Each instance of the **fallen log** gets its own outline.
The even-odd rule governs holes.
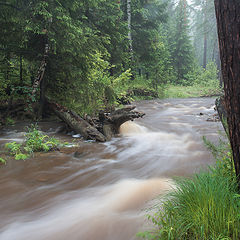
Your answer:
[[[56,115],[64,122],[69,126],[69,128],[76,132],[78,134],[80,134],[86,139],[96,140],[102,142],[106,141],[106,140],[105,136],[101,133],[94,127],[74,112],[69,110],[66,108],[58,104],[54,103],[49,103],[49,105]]]
[[[132,111],[137,107],[129,105],[122,108],[106,114],[107,113],[100,112],[99,114],[99,118],[102,123],[103,127],[103,133],[106,137],[107,140],[109,140],[115,135],[119,133],[119,129],[121,125],[125,122],[134,120],[136,118],[140,118],[144,116],[145,114],[141,112],[136,111]]]
[[[49,103],[50,107],[59,118],[67,124],[70,129],[77,133],[82,135],[84,139],[88,139],[95,140],[101,142],[105,142],[103,141],[109,140],[115,135],[119,133],[119,129],[122,124],[127,121],[142,117],[146,114],[136,111],[132,111],[137,107],[133,106],[127,106],[121,109],[116,110],[111,112],[100,111],[98,119],[93,119],[88,117],[84,119],[74,112],[58,104],[54,103]]]

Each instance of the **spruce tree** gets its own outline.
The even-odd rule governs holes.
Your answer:
[[[174,83],[181,84],[188,84],[188,73],[192,71],[194,66],[194,59],[193,48],[191,40],[189,34],[189,28],[188,11],[187,4],[186,0],[180,0],[175,10],[174,26],[170,34],[171,36],[170,47],[172,62],[174,69],[176,78]]]

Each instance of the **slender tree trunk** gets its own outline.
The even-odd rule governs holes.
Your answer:
[[[216,51],[218,39],[216,38],[214,42],[213,50],[212,55],[212,61],[215,61],[216,59]]]
[[[40,97],[39,104],[38,115],[38,119],[42,119],[43,117],[44,111],[46,104],[46,98],[45,94],[46,90],[46,81],[44,80],[46,80],[44,77],[43,79],[40,83]]]
[[[42,80],[43,79],[47,64],[47,60],[50,48],[49,47],[48,41],[46,41],[45,45],[43,58],[39,68],[38,71],[37,76],[34,80],[32,87],[33,89],[31,94],[32,100],[34,97],[38,87],[40,84]]]
[[[7,53],[4,60],[5,60],[6,64],[6,67],[5,78],[6,81],[7,83],[10,77],[10,63],[9,65],[10,59],[10,55],[11,54]]]
[[[22,59],[22,55],[20,55],[20,60],[19,58],[20,64],[19,73],[19,77],[20,85],[23,86],[23,68]]]
[[[203,62],[203,68],[206,69],[207,61],[207,28],[206,30],[207,26],[207,0],[206,0],[204,10],[204,47]]]
[[[183,4],[184,18],[184,24],[187,24],[187,0],[183,0]]]
[[[132,38],[131,22],[131,0],[127,0],[127,12],[128,28],[128,33],[129,47],[129,51],[131,56],[131,60],[133,57],[133,53]]]
[[[206,69],[207,61],[207,35],[205,31],[204,36],[204,48],[203,63],[203,68]]]
[[[239,65],[240,61],[240,37],[239,39],[240,31],[240,0],[215,0],[215,6],[217,22],[220,51],[221,63],[223,76],[225,96],[225,102],[228,118],[229,136],[233,154],[233,158],[238,182],[239,190],[240,188],[240,121],[240,69]]]

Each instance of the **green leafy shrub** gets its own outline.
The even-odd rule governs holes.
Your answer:
[[[15,160],[25,160],[30,156],[27,154],[20,153],[15,155]]]
[[[39,152],[43,151],[46,152],[55,149],[60,145],[60,141],[54,138],[50,138],[48,135],[44,135],[40,130],[39,131],[36,125],[32,125],[28,130],[28,131],[25,136],[26,137],[25,144],[25,151],[26,151],[30,153],[35,152]]]
[[[0,158],[0,164],[6,164],[6,160],[2,158]]]
[[[18,143],[14,142],[8,143],[5,144],[5,148],[10,152],[11,156],[12,154],[15,158],[15,160],[24,160],[28,158],[32,153],[37,152],[47,152],[53,150],[55,150],[62,146],[66,145],[68,143],[63,143],[63,144],[57,139],[44,134],[39,130],[37,125],[31,125],[28,129],[28,131],[25,136],[26,138],[24,142],[22,143]]]
[[[9,151],[11,155],[15,155],[21,153],[21,148],[22,144],[19,144],[15,142],[9,142],[11,143],[6,143],[5,146],[5,148]]]
[[[195,84],[205,86],[211,86],[217,88],[219,88],[218,72],[216,64],[212,62],[211,62],[207,64],[206,69],[201,69],[201,70],[196,76]]]
[[[5,121],[5,124],[8,125],[14,125],[15,123],[16,122],[12,119],[13,118],[7,117]]]

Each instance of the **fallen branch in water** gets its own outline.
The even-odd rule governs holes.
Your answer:
[[[120,109],[110,112],[100,111],[98,119],[93,119],[89,117],[85,119],[81,117],[76,113],[72,111],[67,109],[67,108],[55,103],[49,103],[50,107],[58,117],[68,125],[68,127],[78,134],[82,135],[84,139],[89,139],[98,141],[103,142],[110,139],[114,136],[119,133],[119,129],[122,124],[127,121],[142,117],[146,114],[136,111],[132,111],[137,107],[133,106],[126,106]]]

